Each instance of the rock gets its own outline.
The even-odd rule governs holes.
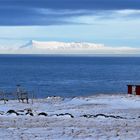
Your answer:
[[[101,114],[92,115],[88,114],[84,114],[83,116],[82,114],[82,117],[91,118],[95,118],[100,117],[109,118],[122,119],[128,119],[120,116],[109,115]]]
[[[0,115],[4,115],[4,111],[0,111]]]
[[[34,116],[34,114],[32,113],[26,113],[26,115]]]
[[[18,117],[19,113],[18,113],[14,110],[9,110],[8,109],[7,114],[12,114],[13,113],[17,115]]]
[[[85,115],[82,115],[82,117],[91,118],[95,116],[93,115],[87,114],[83,114]]]
[[[38,114],[38,116],[42,115],[43,116],[48,116],[48,114],[44,112],[42,112]]]
[[[56,116],[63,116],[67,115],[71,117],[71,118],[75,118],[74,117],[72,114],[68,113],[63,113],[65,114],[62,113],[60,114],[56,114]]]
[[[26,113],[32,113],[32,109],[30,108],[23,109],[28,112]]]

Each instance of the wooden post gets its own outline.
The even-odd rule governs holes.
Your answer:
[[[3,96],[4,104],[6,104],[6,97],[4,91],[2,91]]]
[[[34,91],[32,91],[32,103],[33,105],[34,95]]]

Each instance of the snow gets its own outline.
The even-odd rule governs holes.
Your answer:
[[[106,56],[111,55],[119,56],[123,54],[123,56],[138,54],[140,54],[140,48],[136,48],[128,46],[118,46],[114,47],[112,46],[108,46],[104,44],[95,42],[84,42],[86,41],[78,42],[72,42],[54,41],[47,41],[31,40],[27,41],[27,42],[19,40],[16,40],[16,44],[15,42],[11,40],[6,40],[8,41],[2,40],[4,41],[0,41],[0,53],[3,54],[43,54],[55,55],[53,54],[59,55],[63,55],[67,54],[69,55],[84,56],[88,56],[99,55],[104,54]]]
[[[104,45],[103,44],[99,44],[84,42],[65,42],[49,41],[45,42],[32,40],[32,44],[34,48],[45,49],[53,49],[51,50],[56,49],[78,49],[76,48],[81,49],[86,49],[91,48],[95,49],[104,48]]]
[[[35,99],[33,103],[30,100],[29,104],[24,103],[20,103],[16,100],[11,100],[4,104],[4,102],[0,100],[0,114],[4,114],[0,116],[0,140],[20,140],[18,139],[27,140],[32,140],[30,139],[39,140],[43,140],[47,139],[56,140],[82,140],[80,139],[89,140],[97,139],[102,140],[108,139],[111,140],[120,140],[118,139],[136,140],[140,139],[139,130],[140,132],[140,123],[139,119],[140,113],[140,97],[138,96],[123,95],[97,95],[85,97],[81,97],[69,98],[64,99],[60,97],[49,97],[45,99]],[[18,116],[14,113],[8,114],[6,111],[13,110],[20,114]],[[47,114],[49,116],[37,115],[42,112]],[[33,113],[33,116],[25,114],[30,111]],[[100,114],[103,114],[111,117],[105,117]],[[117,116],[121,117],[123,118],[114,118]],[[87,115],[91,117],[83,117]],[[94,117],[97,115],[98,113],[98,117]]]
[[[127,46],[117,46],[119,47],[106,46],[105,44],[88,42],[72,42],[48,41],[42,41],[32,40],[24,44],[20,45],[13,50],[12,51],[14,51],[10,53],[27,54],[56,54],[63,55],[67,54],[72,55],[83,55],[87,56],[103,54],[106,55],[115,55],[119,54],[119,55],[123,54],[130,55],[135,54],[139,54],[140,53],[140,49],[138,48],[134,48]],[[4,54],[7,51],[5,50],[1,50],[1,46],[0,49]],[[8,48],[8,54],[11,49],[9,50]]]

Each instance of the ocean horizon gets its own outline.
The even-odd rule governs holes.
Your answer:
[[[85,96],[99,94],[110,94],[127,93],[127,84],[140,83],[140,57],[97,57],[77,56],[79,57],[73,56],[58,56],[52,55],[54,56],[46,55],[0,55],[0,89],[6,92],[14,92],[18,83],[27,90],[34,91],[35,96],[38,98],[44,98],[48,96],[59,96],[66,97],[81,96]]]

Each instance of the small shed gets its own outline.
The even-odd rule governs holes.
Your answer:
[[[128,89],[128,94],[136,95],[140,95],[140,85],[127,85]]]

